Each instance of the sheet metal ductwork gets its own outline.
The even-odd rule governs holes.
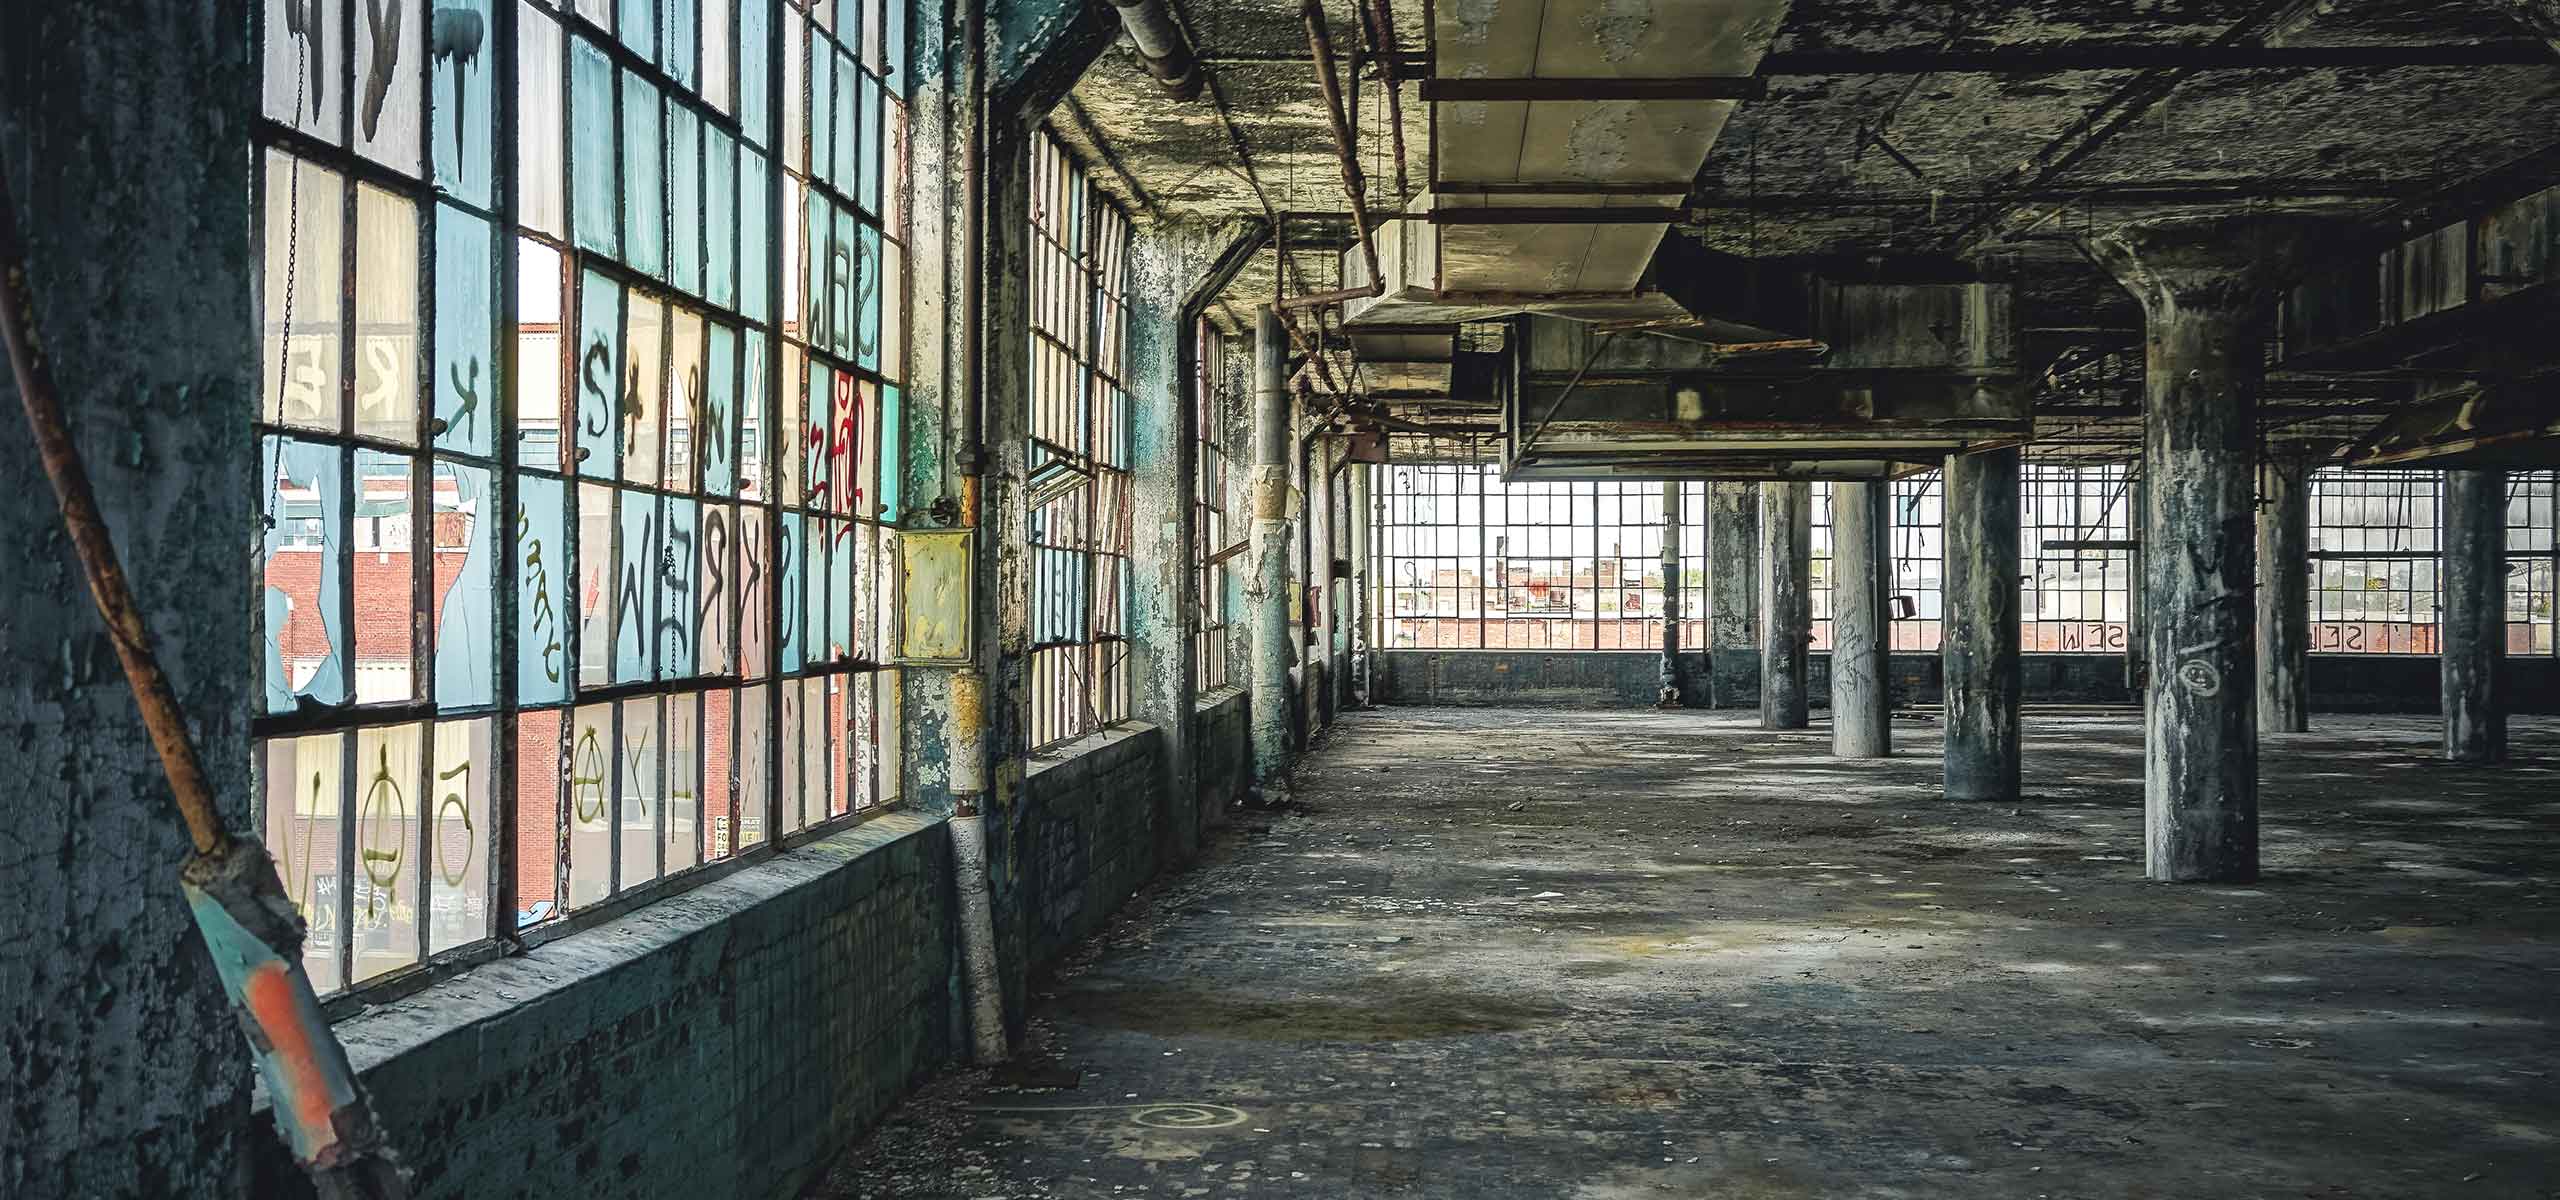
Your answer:
[[[1430,185],[1377,237],[1383,292],[1345,307],[1346,324],[1443,324],[1531,312],[1595,321],[1679,323],[1691,315],[1677,300],[1648,285],[1648,274],[1674,214],[1732,111],[1735,100],[1691,98],[1717,90],[1716,80],[1748,83],[1787,13],[1788,0],[1441,0],[1433,5],[1433,74],[1423,93],[1434,109]],[[1346,259],[1346,279],[1365,284],[1365,270],[1355,256]],[[1683,98],[1626,98],[1664,92]]]

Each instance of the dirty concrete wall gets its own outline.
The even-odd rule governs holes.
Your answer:
[[[1203,693],[1194,717],[1196,805],[1203,830],[1217,825],[1229,807],[1243,797],[1251,781],[1251,757],[1248,697],[1243,689],[1231,687]]]
[[[493,963],[338,1025],[414,1178],[417,1200],[527,1195],[609,1200],[675,1196],[785,1196],[795,1194],[853,1137],[928,1074],[953,1058],[962,1026],[952,958],[956,944],[948,839],[935,819],[896,812],[827,837],[526,956]],[[310,1195],[279,1143],[263,1137],[254,1196],[284,1200]]]
[[[1651,652],[1446,652],[1398,650],[1377,654],[1379,702],[1396,704],[1545,705],[1576,707],[1652,706],[1659,694],[1659,656]],[[2437,666],[2433,657],[2315,655],[2309,660],[2314,711],[2427,713],[2436,711]],[[2022,654],[2026,703],[2132,704],[2139,698],[2124,687],[2122,659],[2111,655]],[[2509,658],[2503,678],[2515,713],[2560,713],[2560,660]],[[1898,652],[1890,657],[1889,675],[1896,705],[1939,703],[1940,656]],[[1829,706],[1829,655],[1818,652],[1811,659],[1811,697],[1816,708]],[[1692,678],[1698,677],[1697,655],[1685,655]],[[1691,695],[1688,707],[1709,707],[1704,697]],[[1738,697],[1747,708],[1753,697]]]
[[[166,4],[102,1],[9,4],[0,24],[0,165],[30,251],[29,276],[45,344],[108,524],[232,828],[251,827],[246,716],[252,704],[255,344],[251,286],[248,106],[254,91],[245,0]],[[175,873],[189,847],[66,538],[5,370],[0,374],[0,647],[0,790],[9,828],[0,885],[0,1197],[168,1197],[241,1195],[250,1059],[178,895]]]
[[[1059,755],[1035,757],[1024,784],[1022,808],[1026,858],[997,896],[1000,918],[1020,921],[1029,970],[1035,974],[1052,964],[1077,942],[1101,927],[1118,905],[1156,872],[1158,801],[1164,786],[1162,734],[1153,726],[1130,722],[1068,744]]]

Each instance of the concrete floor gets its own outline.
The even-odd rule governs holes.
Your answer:
[[[1854,763],[1829,758],[1827,732],[1765,733],[1746,714],[1408,709],[1349,714],[1300,771],[1301,813],[1246,815],[1204,864],[1157,887],[1041,992],[1028,1061],[1006,1072],[954,1074],[902,1108],[812,1194],[827,1197],[2181,1197],[2560,1196],[2560,721],[2518,721],[2512,765],[2471,769],[2435,763],[2432,720],[2321,716],[2317,734],[2269,738],[2264,764],[2265,880],[2247,887],[2151,885],[2140,880],[2140,736],[2131,714],[2028,717],[2028,800],[2015,808],[1939,801],[1934,726],[1897,722],[1898,758]]]

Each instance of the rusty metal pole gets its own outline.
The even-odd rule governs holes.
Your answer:
[[[274,1117],[285,1142],[325,1200],[399,1200],[408,1188],[344,1051],[322,1015],[301,958],[304,926],[260,840],[224,829],[201,761],[187,734],[184,714],[160,665],[93,492],[40,341],[28,261],[5,175],[0,175],[0,332],[42,465],[52,486],[67,529],[194,848],[180,871],[181,888],[271,1097]]]

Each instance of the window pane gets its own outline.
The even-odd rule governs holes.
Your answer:
[[[419,961],[420,870],[417,863],[420,840],[423,734],[421,725],[403,725],[359,731],[356,738],[355,871],[351,880],[354,983]]]
[[[435,445],[440,449],[485,457],[494,454],[498,382],[492,350],[491,321],[495,305],[491,271],[492,241],[487,223],[450,206],[438,205],[435,306]]]
[[[518,512],[514,530],[518,600],[516,685],[521,703],[554,703],[567,698],[566,613],[565,487],[560,480],[526,474],[518,481]]]
[[[347,534],[343,450],[283,437],[262,438],[266,480],[264,513],[262,615],[265,633],[266,711],[292,712],[303,697],[323,705],[344,704],[349,698],[344,612],[345,590],[341,560]]]
[[[356,232],[358,246],[355,314],[356,428],[358,435],[407,444],[416,442],[419,290],[419,220],[417,206],[393,193],[367,185],[359,187]]]
[[[264,421],[324,431],[337,431],[340,421],[341,338],[345,321],[341,256],[343,244],[343,182],[338,174],[270,149],[265,155],[265,204],[261,415]]]
[[[430,954],[439,953],[488,937],[492,931],[489,905],[491,868],[486,854],[491,820],[489,796],[493,766],[492,721],[440,722],[436,727],[430,796],[427,877]]]
[[[514,842],[517,920],[519,929],[559,916],[557,873],[560,863],[561,798],[569,783],[569,771],[564,768],[563,720],[560,709],[526,711],[518,717],[515,794],[517,831]]]
[[[264,821],[262,834],[284,888],[307,926],[302,962],[316,992],[325,994],[343,987],[338,955],[342,945],[339,900],[343,893],[340,846],[343,823],[345,734],[332,733],[267,741],[261,745]]]
[[[354,509],[354,647],[356,703],[366,704],[416,701],[414,616],[418,583],[414,566],[415,529],[413,499],[414,459],[404,455],[359,450],[355,456],[357,494]]]
[[[429,53],[437,128],[431,140],[436,182],[444,191],[484,208],[492,203],[491,139],[494,81],[490,50],[493,34],[490,0],[437,0],[429,32]]]
[[[490,517],[492,473],[486,468],[439,461],[435,467],[432,584],[434,601],[436,701],[442,707],[476,707],[494,704],[496,697],[493,667],[496,648],[492,608],[495,588],[494,531]]]
[[[418,174],[422,123],[421,96],[424,65],[417,49],[425,16],[423,0],[368,0],[359,7],[355,33],[356,84],[355,145],[365,155],[409,174]]]

